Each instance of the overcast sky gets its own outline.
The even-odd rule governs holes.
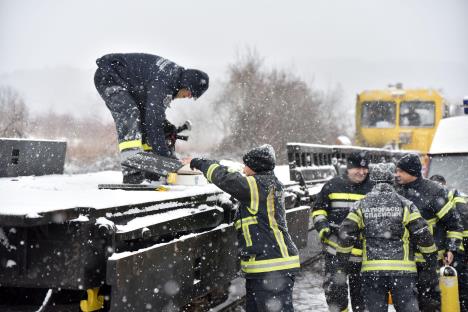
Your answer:
[[[20,70],[42,69],[69,66],[85,70],[94,69],[96,57],[112,52],[147,52],[167,57],[183,66],[204,69],[215,79],[224,77],[227,65],[235,60],[236,53],[244,51],[246,46],[255,48],[264,59],[266,65],[288,69],[324,88],[340,83],[348,94],[354,94],[364,89],[384,87],[389,83],[400,81],[409,87],[433,87],[443,89],[449,97],[458,98],[468,93],[468,0],[403,0],[393,1],[371,0],[305,0],[301,1],[211,0],[172,1],[150,0],[129,1],[115,0],[0,0],[0,76],[7,77]]]

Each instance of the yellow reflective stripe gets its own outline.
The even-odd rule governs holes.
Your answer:
[[[408,230],[405,226],[404,231],[404,233],[402,238],[403,244],[404,257],[403,260],[405,261],[409,261],[409,237],[410,235]]]
[[[461,203],[466,204],[467,202],[465,198],[458,196],[453,198],[453,202],[456,204],[457,203]]]
[[[323,228],[321,231],[320,229],[319,236],[321,239],[324,232],[328,232],[331,230],[327,227]]]
[[[328,215],[327,211],[323,210],[315,210],[317,211],[313,211],[311,214],[312,217],[317,217],[315,216],[321,215],[328,216]]]
[[[342,253],[351,253],[351,252],[353,248],[353,246],[347,247],[343,247],[339,246],[335,249],[339,252]]]
[[[339,248],[341,247],[336,243],[337,242],[332,241],[327,238],[325,238],[324,237],[323,242],[326,244],[336,249]]]
[[[418,249],[419,249],[421,253],[432,253],[437,251],[437,248],[435,244],[432,244],[432,245],[428,247],[420,246],[418,244]]]
[[[366,196],[361,194],[345,193],[330,193],[327,197],[331,200],[351,200],[355,201],[363,199]]]
[[[446,233],[446,237],[448,238],[463,239],[463,235],[462,232],[451,231],[447,231]]]
[[[361,272],[375,271],[407,271],[416,272],[417,270],[415,261],[393,260],[367,260],[362,262],[362,267]]]
[[[422,217],[420,213],[418,212],[415,212],[411,213],[409,217],[409,221],[407,222],[411,222],[417,219]]]
[[[274,189],[272,189],[269,193],[268,197],[267,198],[267,209],[270,228],[271,228],[274,234],[276,240],[280,248],[281,253],[284,258],[289,257],[289,253],[286,245],[284,239],[283,233],[279,230],[277,222],[275,218],[275,212],[274,193]]]
[[[208,181],[211,182],[212,182],[212,175],[214,171],[214,170],[220,166],[219,164],[213,164],[211,165],[210,165],[207,171],[207,172],[206,176]]]
[[[249,226],[254,224],[258,224],[257,217],[253,216],[251,217],[244,218],[235,222],[235,226],[237,230],[241,228],[242,226],[242,231],[246,244],[247,248],[253,245],[250,233]]]
[[[257,260],[253,259],[246,261],[241,261],[241,267],[243,272],[248,273],[258,273],[275,271],[296,268],[300,268],[299,256],[292,256],[285,258],[278,258],[266,260]]]
[[[352,248],[351,253],[353,255],[361,257],[363,253],[362,249],[354,248]]]
[[[248,217],[241,219],[237,220],[235,223],[235,227],[237,230],[240,229],[240,228],[242,224],[246,224],[250,225],[252,224],[256,224],[258,223],[257,218],[256,216],[250,216],[252,217]]]
[[[443,250],[439,250],[438,253],[438,260],[442,260],[444,257],[446,251],[444,248]]]
[[[345,309],[340,312],[348,312],[349,311],[348,308],[345,308]]]
[[[410,215],[409,209],[406,205],[403,210],[403,219],[402,223],[406,226],[408,224]]]
[[[142,145],[143,149],[143,150],[147,151],[152,150],[152,147],[149,145],[145,143]]]
[[[119,144],[119,150],[121,151],[132,148],[142,148],[142,141],[140,140],[133,140],[129,141],[124,141],[120,143]]]
[[[361,230],[363,227],[363,222],[359,215],[353,212],[350,212],[347,217],[347,219],[351,220],[358,224],[358,226]]]
[[[463,236],[464,238],[468,238],[468,230],[464,230],[466,231],[463,231]]]
[[[259,202],[259,194],[257,184],[255,178],[252,176],[248,176],[247,179],[250,191],[250,197],[251,199],[250,203],[250,207],[248,207],[249,212],[254,215],[257,214],[258,210]]]
[[[454,205],[453,201],[448,201],[443,207],[441,210],[436,213],[436,216],[440,219],[442,219],[454,206]]]
[[[438,219],[437,218],[434,218],[426,220],[429,225],[435,225],[437,223]]]
[[[415,252],[415,253],[414,257],[416,262],[418,263],[425,262],[425,260],[422,254],[418,252]]]

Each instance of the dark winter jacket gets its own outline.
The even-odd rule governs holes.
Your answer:
[[[355,201],[363,199],[367,193],[371,191],[373,184],[368,178],[359,184],[352,183],[346,175],[333,178],[325,184],[318,195],[313,207],[312,216],[315,228],[319,234],[326,251],[331,254],[336,254],[336,250],[339,249],[338,240],[338,228],[346,217]],[[352,252],[351,260],[357,262],[361,261],[362,251],[360,243],[357,243]]]
[[[397,186],[397,192],[414,203],[419,210],[423,218],[428,222],[430,230],[433,234],[436,245],[439,251],[439,259],[442,259],[443,255],[447,250],[454,252],[458,249],[461,243],[463,230],[459,216],[456,210],[454,209],[455,205],[453,201],[453,193],[449,191],[442,186],[425,178],[420,177],[413,182],[403,185]],[[416,261],[424,261],[420,257]]]
[[[271,273],[286,274],[298,270],[300,266],[298,251],[288,232],[285,214],[283,186],[272,171],[258,173],[253,176],[244,176],[238,172],[230,172],[228,168],[214,161],[194,158],[191,162],[191,167],[201,170],[208,180],[237,199],[241,203],[235,220],[235,226],[238,231],[238,242],[240,247],[241,267],[247,278],[262,277]]]
[[[427,223],[422,217],[414,204],[398,194],[390,184],[380,183],[375,186],[372,191],[363,199],[355,203],[350,212],[342,224],[339,231],[339,242],[343,249],[338,250],[339,257],[348,254],[358,238],[362,235],[363,245],[362,274],[391,275],[413,274],[417,273],[414,248],[416,244],[431,265],[435,268],[437,259],[437,249]]]
[[[163,125],[166,120],[166,115],[165,111],[178,91],[179,79],[184,68],[164,58],[154,55],[139,53],[131,53],[127,54],[111,54],[105,55],[97,60],[98,69],[95,76],[95,84],[100,94],[105,94],[104,90],[111,86],[119,86],[130,93],[139,110],[142,124],[141,129],[145,143],[153,147],[157,146],[162,155],[168,156],[170,154],[167,148],[164,134]],[[121,142],[121,146],[135,146],[131,143]],[[119,114],[125,114],[129,112],[113,112]],[[127,105],[131,110],[134,107]],[[112,110],[117,108],[109,107]]]
[[[464,252],[465,256],[465,258],[468,262],[468,206],[467,199],[460,194],[457,190],[453,190],[453,201],[455,205],[457,211],[460,216],[461,221],[463,228],[463,244],[461,247],[461,252]]]

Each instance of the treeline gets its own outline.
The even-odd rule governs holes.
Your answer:
[[[178,149],[182,154],[194,154],[239,160],[244,151],[259,144],[269,143],[275,148],[279,162],[284,164],[286,160],[286,142],[300,142],[324,144],[333,144],[339,134],[349,134],[352,123],[347,107],[342,102],[342,93],[339,87],[324,91],[316,88],[303,80],[289,70],[267,69],[261,58],[254,52],[248,52],[229,66],[227,77],[213,100],[200,106],[183,109],[179,115],[194,121],[195,126],[188,143],[181,143]],[[32,116],[20,94],[9,86],[0,86],[0,137],[38,138],[67,140],[66,172],[84,172],[113,169],[118,169],[119,163],[115,126],[111,119],[105,120],[93,117],[78,117],[67,114],[62,115],[51,112],[36,116]]]

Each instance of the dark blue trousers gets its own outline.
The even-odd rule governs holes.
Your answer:
[[[282,276],[278,276],[267,278],[252,279],[250,278],[246,279],[246,312],[292,312],[294,311],[292,299],[293,288],[295,279],[294,275],[288,275]]]

